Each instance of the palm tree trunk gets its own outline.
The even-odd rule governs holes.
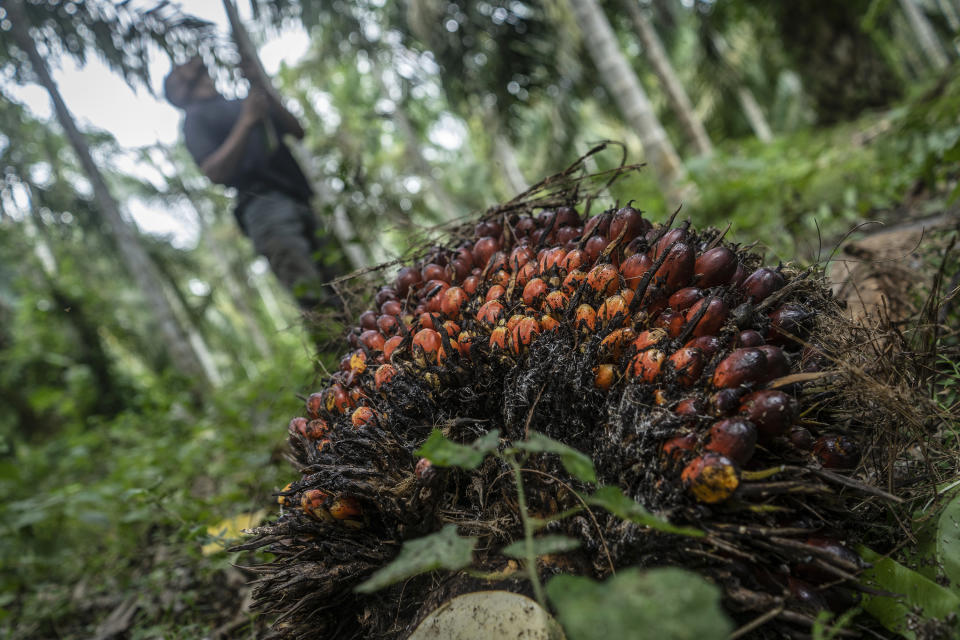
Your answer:
[[[649,163],[654,171],[660,187],[669,200],[668,205],[674,205],[686,175],[686,171],[664,129],[658,120],[652,106],[637,77],[620,49],[611,25],[596,0],[569,0],[585,40],[585,45],[595,64],[602,82],[620,110],[626,122],[638,135]]]
[[[660,82],[672,109],[685,132],[699,154],[708,155],[712,153],[713,146],[701,120],[695,113],[688,96],[674,69],[659,37],[651,22],[635,0],[627,0],[626,4],[650,65]]]
[[[948,66],[949,61],[946,53],[936,36],[935,32],[926,17],[918,7],[913,0],[900,0],[900,4],[925,56],[936,71],[941,71]]]
[[[155,266],[141,244],[135,231],[124,219],[117,203],[108,189],[102,175],[93,159],[86,141],[76,125],[32,38],[29,34],[21,0],[10,0],[6,5],[12,25],[11,33],[19,48],[26,54],[39,81],[49,95],[56,115],[92,186],[95,198],[108,231],[114,240],[121,259],[143,295],[173,363],[179,373],[207,384],[203,366],[178,321],[174,311],[164,292],[162,281]]]

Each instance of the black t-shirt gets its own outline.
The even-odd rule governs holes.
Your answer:
[[[241,196],[273,190],[279,190],[302,202],[308,202],[312,196],[312,190],[301,169],[289,150],[280,138],[280,122],[271,116],[277,136],[272,153],[268,150],[266,124],[256,125],[248,135],[242,156],[233,174],[224,184],[237,189]],[[220,96],[194,103],[186,107],[183,127],[185,143],[188,150],[199,165],[223,144],[242,112],[242,100],[227,100]]]

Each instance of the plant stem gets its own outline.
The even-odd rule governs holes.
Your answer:
[[[528,514],[525,493],[523,486],[521,465],[511,456],[507,456],[507,460],[513,470],[517,489],[519,509],[524,531],[524,560],[536,599],[543,609],[547,611],[547,604],[545,594],[539,576],[533,542],[534,524]]]

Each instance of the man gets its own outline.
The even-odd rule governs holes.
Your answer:
[[[309,203],[313,193],[308,181],[281,137],[287,133],[301,140],[304,132],[297,119],[283,105],[263,91],[252,87],[245,100],[227,100],[219,94],[201,58],[195,57],[184,64],[174,67],[163,83],[167,101],[185,112],[183,129],[186,146],[204,174],[213,182],[237,189],[235,214],[242,231],[251,238],[255,251],[267,258],[275,275],[294,295],[302,309],[308,310],[333,299],[332,292],[320,284],[335,277],[335,270],[317,263],[324,244],[317,238],[315,220]]]

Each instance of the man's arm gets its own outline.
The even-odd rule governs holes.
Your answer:
[[[233,175],[244,154],[244,149],[247,138],[252,128],[260,122],[270,107],[269,102],[264,95],[252,92],[244,101],[242,112],[224,142],[202,162],[200,169],[213,183],[225,184]]]
[[[290,134],[299,140],[304,138],[305,132],[298,120],[291,112],[286,109],[275,92],[269,91],[264,93],[268,96],[270,104],[270,114],[278,125],[281,134]]]

